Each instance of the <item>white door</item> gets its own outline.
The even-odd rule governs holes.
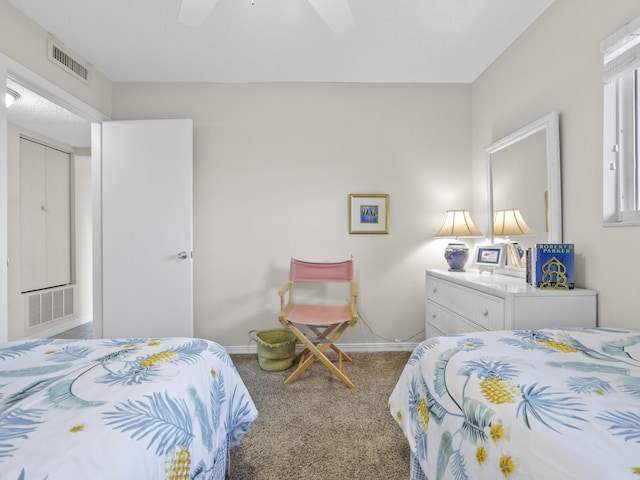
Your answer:
[[[70,197],[70,161],[69,154],[27,139],[20,138],[20,173],[21,257],[21,292],[65,285],[71,283]]]
[[[98,248],[97,258],[103,274],[94,274],[98,284],[94,287],[94,308],[98,322],[94,320],[95,336],[105,338],[142,337],[193,336],[192,251],[192,120],[120,121],[102,123],[100,145],[96,145],[94,128],[94,149],[99,147],[101,168],[99,185],[94,182],[94,190],[101,191],[99,197],[101,222],[96,228],[102,232],[94,246]]]

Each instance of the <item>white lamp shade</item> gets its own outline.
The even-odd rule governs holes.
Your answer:
[[[493,229],[494,236],[528,235],[533,233],[532,231],[523,218],[519,210],[515,209],[509,209],[505,210],[499,210],[494,213],[494,224]]]
[[[466,210],[452,210],[448,211],[444,222],[436,235],[438,237],[481,237],[482,233],[478,229],[473,222],[468,211]]]

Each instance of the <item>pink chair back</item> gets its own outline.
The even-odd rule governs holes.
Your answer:
[[[331,263],[318,263],[301,261],[291,258],[290,279],[292,281],[321,282],[350,282],[353,278],[353,260]]]

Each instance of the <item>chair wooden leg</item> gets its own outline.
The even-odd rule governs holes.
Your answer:
[[[320,361],[337,377],[350,388],[355,388],[355,386],[342,371],[335,366],[319,349],[317,355]]]
[[[333,344],[330,345],[330,346],[338,356],[342,356],[343,357],[345,361],[352,361],[352,359],[347,353],[343,351],[339,348]]]
[[[294,359],[294,363],[298,363],[302,361],[304,361],[305,357],[308,353],[310,353],[308,348],[306,348],[300,352]]]
[[[347,361],[352,361],[351,357],[343,351],[336,346],[333,342],[344,332],[349,325],[347,323],[339,324],[339,328],[330,336],[328,338],[331,342],[331,347],[338,355],[340,359],[340,355]]]
[[[284,382],[285,384],[289,384],[299,377],[303,372],[307,370],[312,363],[316,360],[316,356],[312,354],[303,361],[301,361],[296,369]]]
[[[336,367],[323,353],[333,343],[321,343],[319,348],[301,332],[298,328],[291,324],[287,325],[300,341],[304,344],[311,354],[310,356],[300,363],[296,370],[285,380],[284,384],[290,384],[302,374],[316,359],[321,361],[331,372],[350,388],[355,388],[355,386],[342,372],[342,363],[340,358],[340,368]],[[335,338],[329,339],[331,342],[340,335],[338,333]]]
[[[315,345],[320,344],[322,340],[331,342],[330,346],[338,355],[341,351],[343,355],[349,362],[351,359],[347,354],[343,352],[336,346],[332,342],[336,340],[346,327],[346,325],[339,331],[340,333],[333,336],[329,339],[327,337],[337,328],[342,324],[334,324],[326,327],[324,331],[319,332],[318,327],[314,326],[309,327],[312,332],[316,335],[316,339],[310,341]],[[294,358],[294,364],[305,360],[305,356],[309,353],[309,349],[305,348]],[[301,331],[298,329],[299,334],[303,335]],[[288,327],[291,324],[287,324]]]
[[[301,342],[305,345],[305,349],[301,353],[296,356],[295,361],[299,363],[295,371],[285,380],[284,384],[290,384],[297,378],[315,361],[316,357],[310,349],[309,347],[315,348],[312,342],[296,327],[289,322],[288,327]],[[307,357],[306,357],[307,353],[311,354]]]

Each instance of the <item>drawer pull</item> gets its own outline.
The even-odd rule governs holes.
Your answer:
[[[483,308],[482,315],[485,317],[487,317],[489,313],[488,309],[485,308],[484,310]]]
[[[433,294],[434,293],[437,293],[437,288],[435,285],[432,289]]]

